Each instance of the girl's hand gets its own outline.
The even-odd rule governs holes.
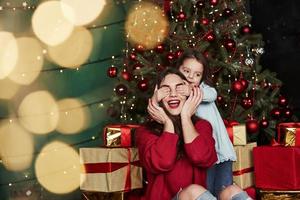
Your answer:
[[[188,96],[187,97],[190,95],[192,88],[192,86],[188,83],[185,81],[185,84],[183,85],[178,86],[176,89],[176,91],[180,94],[184,96]]]
[[[196,87],[193,87],[190,95],[183,106],[181,114],[182,117],[188,117],[190,118],[196,111],[198,106],[201,102],[203,97],[203,92],[201,91],[199,87],[195,86]]]
[[[151,99],[158,105],[159,102],[164,98],[170,94],[170,89],[166,87],[163,87],[158,89],[156,84],[155,88],[154,93]]]
[[[153,99],[149,99],[148,103],[148,107],[147,108],[148,112],[152,118],[153,119],[157,122],[161,124],[166,124],[168,120],[170,121],[169,117],[167,115],[163,109],[163,108],[160,107],[157,103],[153,102]]]

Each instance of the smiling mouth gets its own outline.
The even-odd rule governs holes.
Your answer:
[[[169,107],[172,109],[174,109],[178,108],[180,104],[180,100],[171,100],[167,102]]]

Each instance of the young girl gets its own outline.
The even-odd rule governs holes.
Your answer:
[[[203,99],[201,103],[197,108],[196,115],[201,118],[205,119],[210,122],[213,128],[213,136],[215,140],[215,146],[217,154],[218,160],[215,165],[208,169],[207,176],[207,188],[214,196],[218,196],[221,190],[225,187],[232,184],[232,161],[236,161],[236,155],[232,144],[230,140],[223,121],[217,108],[215,104],[215,101],[217,97],[217,92],[212,86],[208,65],[208,64],[204,56],[199,52],[195,50],[187,49],[181,56],[178,61],[177,66],[180,72],[182,72],[187,79],[190,84],[194,86],[198,86],[202,89],[203,95]],[[181,87],[180,92],[184,93],[189,92],[185,87]]]

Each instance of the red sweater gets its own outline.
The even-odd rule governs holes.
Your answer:
[[[185,155],[178,159],[177,158],[177,144],[179,137],[175,134],[167,132],[163,132],[160,136],[155,135],[149,130],[143,127],[142,127],[137,130],[136,137],[140,160],[145,170],[146,170],[148,183],[144,199],[149,200],[171,200],[181,188],[183,188],[193,183],[201,185],[205,187],[206,185],[206,169],[215,163],[217,159],[214,142],[212,135],[212,128],[209,122],[200,119],[194,126],[199,134],[191,143],[187,143],[184,145]]]

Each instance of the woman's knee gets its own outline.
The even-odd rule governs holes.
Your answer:
[[[182,190],[179,194],[179,200],[195,200],[195,199],[206,191],[206,189],[199,185],[195,184],[192,184]]]

